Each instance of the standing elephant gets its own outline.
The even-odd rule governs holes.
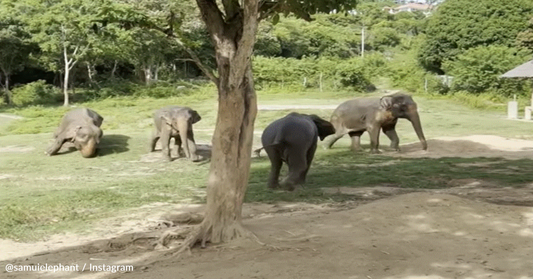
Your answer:
[[[268,188],[276,188],[280,185],[278,180],[283,161],[289,166],[289,175],[281,184],[290,190],[294,190],[295,185],[303,184],[305,180],[317,147],[317,138],[323,139],[327,136],[335,133],[335,129],[331,123],[315,115],[311,115],[301,114],[293,112],[284,117],[273,122],[266,127],[261,138],[262,144],[271,162],[271,170],[269,175],[268,184]],[[257,154],[261,149],[255,151]]]
[[[427,150],[427,143],[425,139],[417,109],[417,105],[409,94],[396,93],[379,98],[358,98],[347,101],[339,105],[333,113],[331,118],[331,122],[336,129],[336,133],[327,139],[324,144],[324,148],[329,148],[339,139],[346,134],[349,134],[352,139],[352,149],[356,151],[360,150],[360,137],[367,130],[370,135],[372,153],[378,153],[380,128],[391,141],[391,147],[399,152],[399,139],[395,127],[399,118],[406,118],[411,122],[416,133],[422,145],[423,150]]]
[[[198,112],[188,107],[170,106],[160,109],[155,112],[154,116],[155,130],[152,136],[151,143],[151,151],[154,151],[157,141],[161,138],[161,143],[163,156],[167,161],[171,161],[170,150],[169,146],[171,137],[175,139],[175,152],[178,158],[183,147],[186,157],[192,161],[198,161],[199,157],[196,153],[196,146],[194,138],[192,125],[201,120],[201,118]]]
[[[96,154],[96,150],[103,133],[100,127],[103,121],[103,117],[91,109],[83,108],[79,108],[67,112],[62,119],[58,129],[54,133],[55,143],[47,149],[46,154],[50,156],[57,154],[63,144],[68,141],[73,142],[77,150],[79,150],[83,157],[87,158],[92,157]]]

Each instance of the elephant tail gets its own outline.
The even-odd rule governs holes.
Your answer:
[[[265,149],[265,146],[263,146],[263,147],[256,149],[253,151],[256,156],[259,157],[260,157],[260,154],[261,150]],[[283,143],[274,143],[276,144],[271,144],[266,146],[267,147],[276,146],[281,144]]]
[[[264,150],[264,147],[262,147],[253,151],[256,156],[259,157],[260,157],[260,153],[263,148]]]

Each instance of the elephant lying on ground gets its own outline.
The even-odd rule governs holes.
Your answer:
[[[58,129],[54,133],[55,143],[47,149],[46,154],[50,156],[57,154],[57,153],[65,142],[69,141],[73,142],[77,150],[79,150],[83,157],[87,158],[95,155],[97,147],[103,134],[102,130],[100,128],[104,118],[91,109],[83,108],[79,108],[67,112],[62,119]]]
[[[186,157],[192,161],[198,161],[199,157],[196,153],[196,146],[194,138],[192,125],[201,120],[201,118],[198,112],[188,107],[169,106],[157,110],[154,115],[155,130],[153,133],[151,141],[151,151],[154,151],[157,141],[161,138],[161,143],[163,156],[167,161],[171,161],[170,150],[169,146],[171,137],[175,139],[175,152],[177,157],[179,157],[183,146]]]
[[[427,144],[425,139],[417,109],[417,105],[414,101],[411,96],[405,94],[398,93],[378,98],[358,98],[344,102],[336,108],[331,117],[331,122],[336,129],[336,133],[324,141],[324,148],[330,148],[339,139],[346,134],[349,134],[352,139],[352,150],[357,151],[361,150],[360,143],[360,137],[367,130],[370,135],[372,153],[378,153],[380,128],[391,141],[391,147],[399,152],[399,139],[395,129],[398,118],[404,118],[410,121],[422,145],[423,150],[427,150]]]
[[[278,180],[282,163],[285,162],[289,168],[289,172],[288,177],[280,183],[291,191],[296,186],[304,183],[317,147],[317,138],[323,140],[326,136],[336,133],[333,125],[327,121],[315,115],[310,115],[295,113],[293,112],[284,117],[273,122],[266,127],[262,135],[261,139],[263,147],[254,152],[259,153],[261,149],[265,149],[271,163],[271,170],[269,175],[268,184],[268,188],[276,188],[280,186]]]

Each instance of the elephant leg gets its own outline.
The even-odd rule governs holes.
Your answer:
[[[63,137],[56,137],[55,142],[47,149],[46,154],[50,156],[57,154],[57,153],[61,148],[63,144],[68,140]]]
[[[162,148],[162,152],[163,158],[167,161],[171,161],[170,150],[169,146],[171,137],[170,136],[170,131],[167,129],[163,129],[161,132],[160,139]]]
[[[351,146],[352,151],[357,152],[362,150],[360,143],[360,138],[364,131],[361,131],[357,132],[350,132],[349,135],[350,136],[352,141]]]
[[[306,159],[307,163],[307,167],[300,178],[300,182],[305,183],[307,174],[309,170],[315,154],[317,146],[315,145],[309,149],[307,153]]]
[[[281,154],[278,150],[271,148],[264,148],[266,152],[271,163],[271,168],[267,184],[268,188],[274,189],[279,187],[279,182],[278,180],[283,161],[282,160]]]
[[[152,134],[150,146],[150,152],[153,152],[155,149],[157,142],[160,138],[160,135],[158,131],[156,129]]]
[[[366,130],[369,132],[371,145],[371,153],[379,153],[379,143],[380,127],[378,126],[373,126]]]
[[[280,184],[286,187],[290,191],[294,190],[296,185],[299,185],[303,183],[302,179],[305,175],[305,173],[308,169],[307,158],[307,153],[300,150],[291,150],[288,155],[287,163],[289,167],[289,174],[287,178],[283,180],[284,181]]]
[[[391,141],[391,148],[392,148],[397,151],[400,151],[399,146],[399,138],[395,130],[395,126],[388,126],[386,127],[382,127],[382,129],[384,133]]]
[[[193,127],[191,127],[187,134],[187,141],[191,157],[191,160],[194,162],[199,160],[199,156],[197,154],[197,147],[194,138],[194,134],[192,128]]]
[[[344,134],[342,133],[337,133],[330,136],[325,139],[324,138],[324,143],[323,145],[324,149],[330,149],[338,140],[344,136]]]
[[[196,154],[196,145],[194,141],[194,138],[191,124],[190,126],[188,121],[181,120],[183,121],[178,121],[178,128],[180,136],[182,140],[182,143],[183,149],[187,157],[188,158],[192,161],[196,161],[198,160],[198,156]]]
[[[182,145],[181,137],[178,135],[173,137],[174,139],[174,147],[173,152],[175,156],[175,157],[179,158],[181,157]]]

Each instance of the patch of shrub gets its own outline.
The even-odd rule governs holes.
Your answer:
[[[256,87],[262,90],[276,86],[289,89],[300,90],[304,88],[318,88],[322,85],[322,89],[329,89],[348,88],[360,91],[366,91],[372,87],[372,78],[376,78],[386,65],[386,61],[381,54],[370,55],[364,59],[357,57],[348,59],[344,59],[335,57],[305,57],[301,59],[276,57],[254,56],[253,67]]]
[[[524,94],[527,90],[523,81],[514,79],[500,78],[499,76],[509,70],[525,62],[530,59],[530,52],[504,46],[490,45],[492,46],[480,46],[470,49],[459,55],[454,61],[449,60],[444,62],[443,67],[447,74],[454,76],[452,91],[465,91],[470,93],[477,94],[489,91],[494,91],[503,96],[511,96],[514,94]]]
[[[40,105],[53,104],[61,102],[63,98],[62,94],[59,88],[49,84],[46,84],[46,81],[42,80],[37,81],[13,88],[12,92],[13,98],[13,103],[18,106],[33,105]]]

